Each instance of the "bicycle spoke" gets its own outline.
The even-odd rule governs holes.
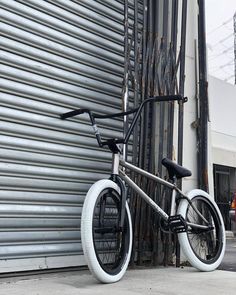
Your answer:
[[[189,242],[191,246],[193,251],[200,260],[204,261],[208,261],[215,258],[219,250],[219,231],[216,231],[217,227],[214,223],[218,222],[217,217],[211,204],[205,201],[201,197],[197,197],[192,203],[188,208],[186,218],[187,222],[190,224],[187,233]]]
[[[120,207],[120,198],[114,190],[107,190],[101,195],[97,202],[94,210],[93,223],[93,233],[94,247],[96,251],[97,258],[101,266],[108,272],[112,272],[117,266],[121,264],[122,260],[124,257],[124,248],[128,237],[127,232],[127,223],[128,221],[126,216],[123,230],[119,229]]]

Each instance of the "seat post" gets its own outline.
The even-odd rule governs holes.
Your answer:
[[[176,214],[176,198],[177,192],[174,188],[172,191],[171,206],[170,216],[172,216]],[[173,176],[173,183],[175,187],[177,183],[177,179],[176,176]]]
[[[177,178],[175,174],[173,177],[173,184],[176,185],[177,185]]]
[[[119,170],[120,154],[118,153],[113,153],[112,162],[112,173],[113,175],[117,175],[119,174]]]

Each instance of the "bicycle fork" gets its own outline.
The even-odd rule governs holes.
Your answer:
[[[119,168],[120,154],[118,153],[113,153],[112,164],[112,173],[110,179],[116,183],[119,187],[120,188],[121,202],[119,203],[120,207],[120,211],[119,209],[120,214],[118,227],[120,231],[124,231],[123,230],[124,223],[126,208],[127,190],[126,187],[119,174]]]

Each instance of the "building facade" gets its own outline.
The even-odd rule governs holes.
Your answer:
[[[65,121],[58,119],[61,113],[78,108],[89,108],[98,113],[113,113],[121,110],[124,66],[124,52],[123,1],[57,1],[31,0],[25,1],[1,0],[0,5],[1,62],[0,73],[0,109],[1,119],[0,140],[1,144],[0,183],[0,272],[6,272],[84,265],[80,237],[80,217],[83,201],[87,190],[94,181],[107,176],[110,168],[110,156],[108,152],[98,148],[88,119],[84,116]],[[197,177],[196,132],[191,124],[196,120],[196,111],[195,40],[197,36],[197,1],[188,1],[185,77],[185,94],[190,99],[184,107],[184,141],[183,164],[194,172],[192,177],[182,183],[185,191],[197,186]],[[110,136],[109,128],[113,129],[113,135],[119,137],[122,133],[122,123],[109,120],[101,126],[104,137]],[[177,160],[178,145],[177,130],[178,105],[175,104],[175,113],[173,158]]]
[[[214,182],[211,188],[213,194],[214,192],[216,201],[221,210],[225,223],[226,229],[231,230],[233,227],[232,221],[229,216],[229,210],[233,195],[236,191],[236,129],[235,125],[236,91],[235,85],[230,84],[226,82],[210,76],[209,79],[210,116],[211,134],[212,169]]]

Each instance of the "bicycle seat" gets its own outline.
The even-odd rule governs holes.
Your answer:
[[[165,158],[162,160],[162,164],[167,168],[169,174],[169,178],[173,181],[175,176],[178,179],[185,177],[188,177],[192,175],[191,171],[178,164],[167,158]]]

